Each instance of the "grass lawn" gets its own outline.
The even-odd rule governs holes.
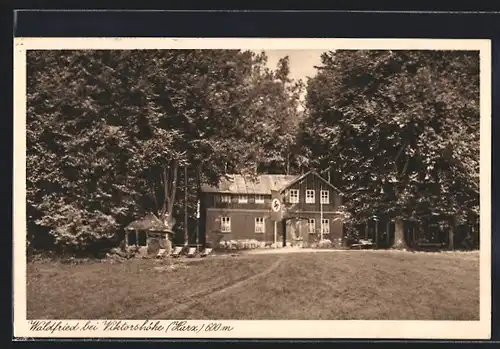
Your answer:
[[[156,260],[130,260],[121,264],[95,263],[72,265],[55,262],[28,262],[27,279],[27,319],[251,319],[414,320],[479,320],[479,253],[421,253],[382,251],[346,251],[337,252],[246,255],[234,257],[210,257],[200,260],[174,261],[184,267],[167,271],[161,268],[167,262]]]

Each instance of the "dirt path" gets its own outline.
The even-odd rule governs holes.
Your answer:
[[[163,311],[151,317],[153,319],[166,319],[170,318],[170,314],[175,314],[180,311],[185,310],[198,301],[198,298],[202,297],[206,299],[207,298],[220,295],[226,292],[230,291],[258,278],[265,276],[277,269],[281,263],[284,258],[282,255],[276,261],[265,270],[259,273],[253,275],[247,278],[237,281],[228,285],[223,285],[213,288],[206,290],[201,291],[191,295],[187,296],[187,301],[171,308]]]
[[[451,255],[449,256],[457,255],[474,258],[479,254],[479,251],[416,251],[412,251],[392,249],[318,249],[310,248],[290,247],[285,248],[269,249],[255,249],[241,252],[241,256],[247,255],[266,254],[281,254],[304,253],[340,253],[344,252],[357,253],[378,253],[380,254],[395,253],[427,254],[426,255],[432,254]]]
[[[300,253],[308,253],[341,252],[345,252],[353,250],[330,249],[316,249],[310,248],[290,247],[285,248],[279,248],[275,249],[271,248],[267,249],[253,249],[242,253],[247,255],[262,254],[279,254]]]

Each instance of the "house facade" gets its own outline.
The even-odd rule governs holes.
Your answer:
[[[241,175],[231,175],[221,181],[217,187],[207,186],[202,187],[202,193],[200,201],[200,220],[201,234],[207,242],[212,242],[216,236],[222,236],[222,240],[239,240],[254,239],[260,241],[264,244],[271,244],[275,242],[307,246],[322,239],[329,239],[338,243],[342,240],[344,229],[339,208],[342,204],[342,196],[339,190],[315,172],[312,171],[300,176],[281,175],[261,175],[254,178],[247,178]],[[271,218],[271,203],[273,190],[280,193],[285,210],[283,217],[285,221],[276,223]]]

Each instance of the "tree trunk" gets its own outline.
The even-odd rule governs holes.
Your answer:
[[[187,166],[184,166],[184,242],[186,246],[189,242],[188,231],[188,206],[187,202],[188,198],[187,187],[188,187],[187,182]]]
[[[197,210],[197,215],[196,220],[197,218],[196,239],[196,244],[200,243],[200,234],[203,228],[204,229],[200,223],[201,219],[201,199],[202,195],[201,188],[201,181],[202,165],[200,165],[199,168],[196,179],[197,179],[197,201],[198,205]],[[201,240],[202,243],[204,248],[206,247],[206,236],[204,236]]]
[[[283,220],[281,220],[283,236],[281,237],[283,238],[282,245],[284,247],[286,247],[287,242],[286,235],[287,232],[286,221],[284,218]]]
[[[386,223],[386,246],[389,246],[390,244],[390,230],[391,222],[389,218]]]
[[[287,151],[286,169],[286,175],[289,175],[290,173],[290,155]]]
[[[172,250],[172,243],[170,239],[170,234],[166,234],[165,243],[165,254],[169,256]]]
[[[395,236],[393,248],[398,249],[407,249],[408,247],[405,240],[404,233],[404,221],[401,219],[396,219],[395,222]]]
[[[173,178],[171,179],[170,175],[170,171],[164,165],[162,169],[161,180],[163,184],[163,200],[162,204],[161,211],[158,216],[164,219],[169,216],[173,214],[173,209],[176,193],[177,188],[177,184],[178,166],[177,161],[174,160],[171,164]]]
[[[449,250],[454,250],[454,234],[456,227],[455,217],[452,217],[450,221],[451,224],[450,224],[448,232],[449,246]]]
[[[168,211],[171,216],[173,213],[173,208],[176,194],[177,186],[178,165],[177,163],[178,162],[174,162],[173,173],[172,187],[171,188],[170,197],[168,205]]]

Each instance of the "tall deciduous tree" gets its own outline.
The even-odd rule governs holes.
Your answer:
[[[260,66],[255,68],[252,87],[252,95],[257,97],[249,106],[248,112],[256,124],[254,138],[258,140],[257,145],[255,162],[257,172],[266,173],[295,173],[299,171],[300,163],[296,150],[296,136],[302,113],[299,109],[300,105],[300,97],[303,90],[303,84],[301,80],[296,81],[290,78],[289,56],[285,56],[279,60],[275,71],[267,68],[262,70]]]
[[[28,55],[27,166],[28,212],[31,236],[30,241],[44,228],[58,245],[85,248],[97,241],[106,241],[115,236],[115,232],[140,214],[151,211],[167,223],[182,226],[184,206],[194,215],[197,195],[202,182],[214,184],[227,172],[254,172],[255,159],[262,150],[262,143],[257,134],[272,138],[263,126],[268,104],[262,102],[267,97],[270,101],[274,111],[286,109],[295,102],[285,96],[286,63],[280,64],[280,83],[273,84],[273,73],[265,69],[266,56],[234,50],[81,50],[77,51],[30,51]],[[183,188],[184,172],[180,170],[187,166],[189,203],[184,202]]]
[[[301,139],[313,166],[321,169],[330,168],[332,178],[346,192],[346,203],[355,221],[364,221],[373,215],[385,214],[397,219],[420,220],[435,216],[452,216],[462,221],[469,215],[478,215],[479,173],[479,56],[477,52],[441,51],[354,51],[333,51],[324,54],[317,75],[308,81],[307,94],[308,118],[303,126]]]

